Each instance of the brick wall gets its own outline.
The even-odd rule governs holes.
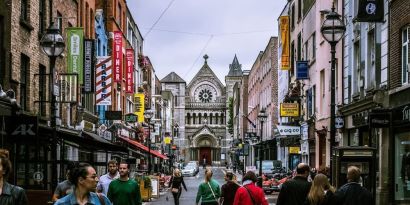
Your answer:
[[[406,25],[410,24],[410,0],[395,0],[390,2],[390,21],[389,40],[390,38],[389,49],[390,56],[389,63],[390,67],[389,74],[390,90],[401,86],[401,76],[402,74],[401,67],[402,59],[401,61],[402,50],[401,46],[402,42],[401,37],[402,37],[401,33],[401,29]]]

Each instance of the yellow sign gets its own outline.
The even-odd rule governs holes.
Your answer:
[[[167,144],[171,144],[171,137],[165,137],[164,141],[166,145]]]
[[[289,16],[280,16],[279,23],[281,47],[281,67],[280,65],[281,70],[289,70],[290,68],[290,57],[289,38],[289,34],[290,36],[289,29]]]
[[[299,154],[300,150],[300,147],[289,147],[289,153],[292,154]]]
[[[281,103],[280,106],[280,116],[283,117],[298,117],[299,115],[299,104],[297,103]]]
[[[137,120],[139,123],[144,122],[144,114],[145,106],[144,101],[145,103],[145,97],[143,93],[138,93],[134,94],[135,111],[134,114],[137,115]]]

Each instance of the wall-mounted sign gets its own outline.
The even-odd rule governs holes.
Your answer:
[[[308,70],[309,64],[308,66],[308,61],[297,61],[296,64],[296,79],[309,79],[309,74]]]
[[[165,137],[164,140],[165,144],[171,144],[171,137]]]
[[[137,115],[136,115],[132,113],[129,113],[124,116],[124,121],[127,122],[133,123],[137,121]]]
[[[83,84],[83,57],[84,42],[83,44],[84,38],[84,33],[83,28],[77,27],[69,27],[71,28],[66,28],[67,34],[67,43],[68,47],[67,52],[68,50],[67,57],[67,67],[68,73],[78,73],[78,79],[80,84]]]
[[[344,127],[344,119],[341,117],[336,117],[335,120],[335,127],[336,129],[340,129]]]
[[[96,74],[96,105],[111,105],[111,101],[112,79],[112,61],[110,56],[106,56],[104,57],[97,57]]]
[[[280,116],[283,117],[298,117],[299,115],[299,104],[297,103],[281,103],[280,106]]]
[[[281,46],[281,52],[280,54],[281,58],[280,63],[281,61],[281,67],[280,65],[281,70],[289,70],[290,68],[290,57],[289,38],[290,34],[289,29],[289,16],[280,16],[279,20],[280,38],[281,43],[280,48]]]
[[[122,32],[120,31],[114,31],[113,50],[112,48],[113,54],[114,72],[114,81],[117,82],[121,82],[122,80],[122,63],[123,59],[122,46]]]
[[[382,22],[384,19],[384,0],[359,0],[359,4],[356,18],[354,20],[358,22]]]
[[[145,102],[145,95],[142,93],[138,93],[134,94],[135,112],[133,113],[138,116],[137,117],[139,123],[144,122],[144,118]]]
[[[300,151],[300,147],[289,147],[289,154],[299,154]]]
[[[126,49],[126,85],[125,92],[130,93],[134,93],[134,85],[133,81],[134,69],[134,50],[132,49]]]
[[[301,134],[301,130],[300,126],[291,126],[277,125],[278,130],[280,134],[281,135],[285,136],[292,135],[299,135]]]
[[[105,119],[108,120],[122,120],[122,111],[105,111]]]
[[[84,92],[88,93],[93,92],[94,92],[94,78],[95,80],[94,73],[94,54],[94,40],[88,39],[87,38],[84,42]]]

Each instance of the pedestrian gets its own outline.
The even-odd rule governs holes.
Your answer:
[[[66,171],[66,180],[63,181],[58,184],[56,188],[52,197],[52,201],[54,202],[63,197],[73,192],[73,186],[69,179],[70,173],[70,172],[74,167],[74,163],[70,162],[71,163],[68,163]]]
[[[24,189],[18,186],[13,185],[8,183],[7,181],[8,177],[11,173],[12,167],[11,163],[9,159],[9,154],[8,150],[2,149],[0,149],[0,204],[3,205],[27,205],[27,198]]]
[[[365,188],[360,185],[359,183],[361,176],[361,172],[359,168],[355,166],[350,166],[349,168],[348,166],[347,179],[348,183],[347,183],[338,189],[335,194],[337,204],[344,205],[372,205],[374,204],[374,200],[371,193]]]
[[[334,200],[334,196],[335,188],[330,185],[329,180],[327,176],[323,174],[318,174],[314,177],[312,185],[308,194],[308,196],[305,205],[332,205],[335,203]]]
[[[218,183],[214,180],[212,178],[213,173],[211,168],[209,166],[205,171],[205,182],[201,183],[199,186],[196,198],[196,204],[198,205],[198,204],[201,199],[201,205],[218,205],[218,200],[220,196],[220,188]]]
[[[99,182],[97,185],[97,191],[98,193],[102,193],[106,195],[108,194],[108,191],[109,185],[111,182],[112,181],[119,178],[119,176],[117,162],[116,160],[109,160],[107,164],[108,172],[100,177]]]
[[[182,185],[184,188],[186,192],[187,190],[187,189],[183,178],[179,169],[175,169],[172,178],[171,176],[171,181],[170,185],[172,194],[174,198],[174,203],[175,205],[179,205],[179,199],[181,195],[182,189]]]
[[[282,186],[277,201],[277,205],[300,205],[304,203],[310,190],[311,184],[311,183],[307,181],[310,171],[310,169],[308,165],[304,163],[299,163],[296,169],[296,174],[294,178],[286,181]]]
[[[73,192],[60,199],[57,200],[54,205],[83,205],[87,204],[100,205],[111,205],[111,203],[105,195],[97,193],[95,193],[97,182],[98,184],[98,177],[94,168],[90,164],[86,163],[79,163],[70,171],[69,180],[74,186]]]
[[[221,188],[221,193],[220,204],[225,205],[232,205],[234,201],[235,195],[237,191],[240,186],[236,181],[235,178],[236,178],[234,174],[231,172],[226,172],[225,176],[224,178],[226,182]]]
[[[204,156],[202,161],[203,165],[203,169],[207,168],[206,167],[206,158]]]
[[[257,182],[257,178],[254,172],[250,171],[248,171],[243,178],[242,188],[241,186],[236,192],[234,200],[233,205],[268,205],[264,192],[262,188],[256,186],[255,183]]]
[[[133,179],[129,179],[129,164],[125,162],[120,162],[119,167],[119,173],[120,177],[118,179],[114,180],[110,183],[107,196],[112,201],[114,205],[142,205],[141,197],[140,188],[139,184]]]

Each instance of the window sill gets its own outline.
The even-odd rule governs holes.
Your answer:
[[[21,20],[19,22],[22,27],[31,32],[33,29],[34,31],[34,27],[27,21],[23,19],[19,19]]]

